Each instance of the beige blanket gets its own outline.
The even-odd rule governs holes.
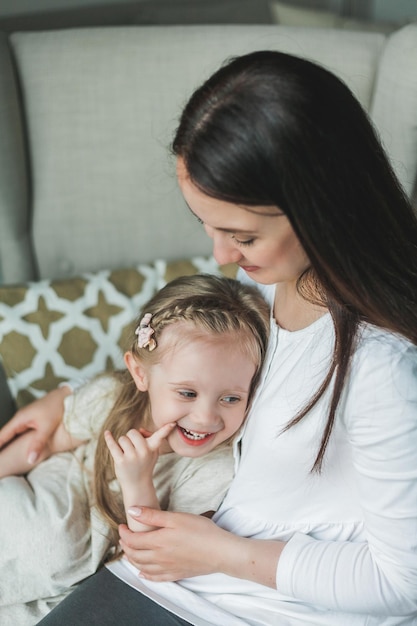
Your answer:
[[[83,468],[82,462],[89,444],[77,448],[76,453],[64,453],[56,455],[41,464],[25,477],[9,477],[0,480],[0,625],[5,626],[33,626],[59,602],[71,589],[74,585],[96,571],[107,551],[109,543],[106,537],[106,528],[92,507],[89,475]]]

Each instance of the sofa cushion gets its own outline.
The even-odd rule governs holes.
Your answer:
[[[18,80],[15,90],[22,97],[25,135],[31,174],[30,221],[27,215],[27,204],[16,193],[27,186],[26,181],[5,176],[0,192],[0,268],[4,282],[20,282],[34,279],[27,267],[17,263],[32,242],[39,279],[66,278],[88,271],[131,266],[155,258],[176,259],[211,254],[211,244],[204,231],[186,210],[175,176],[175,163],[169,149],[183,104],[194,89],[229,57],[259,49],[275,49],[310,58],[326,66],[345,80],[367,109],[371,102],[375,74],[385,39],[384,35],[299,28],[255,24],[234,25],[159,26],[71,29],[60,31],[14,33],[10,38]],[[3,161],[10,170],[10,151],[2,144]],[[10,127],[8,117],[2,126]]]
[[[337,20],[338,16],[335,12],[317,9],[313,9],[291,5],[274,0],[269,3],[272,18],[275,23],[290,26],[303,26],[327,28],[325,27],[335,28],[337,24]]]
[[[417,123],[416,119],[417,105],[417,62],[414,56],[417,51],[417,23],[413,23],[395,32],[389,37],[382,56],[376,81],[374,97],[371,109],[371,116],[379,132],[380,137],[390,157],[395,171],[407,194],[412,198],[414,190],[414,203],[417,207]]]
[[[293,6],[288,2],[280,2],[276,0],[272,0],[269,4],[272,18],[275,23],[290,26],[297,26],[327,28],[346,29],[359,31],[378,32],[387,34],[393,31],[396,26],[394,23],[356,19],[342,16],[338,12],[306,7]]]
[[[175,277],[198,272],[221,273],[234,276],[237,270],[231,265],[220,268],[212,257],[197,257],[191,259],[167,263],[163,260],[128,268],[87,273],[70,279],[50,280],[0,287],[0,358],[8,380],[9,387],[18,408],[22,406],[57,386],[62,381],[79,377],[89,377],[101,371],[123,366],[122,354],[127,347],[126,340],[128,331],[144,303],[160,288]]]

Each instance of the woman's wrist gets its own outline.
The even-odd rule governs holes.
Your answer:
[[[73,394],[72,388],[64,384],[49,392],[43,399],[45,406],[41,408],[47,416],[48,414],[50,422],[56,424],[57,426],[61,423],[64,416],[65,408],[64,402],[66,397]]]
[[[219,552],[220,558],[219,571],[234,577],[252,581],[274,589],[276,589],[276,573],[280,556],[282,551],[286,544],[281,541],[273,541],[250,539],[232,535],[232,539],[226,542],[224,546],[221,546]]]

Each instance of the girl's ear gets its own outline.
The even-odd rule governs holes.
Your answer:
[[[124,355],[124,359],[126,366],[130,373],[139,391],[147,391],[148,387],[148,380],[145,368],[143,366],[135,357],[131,352],[126,352]]]

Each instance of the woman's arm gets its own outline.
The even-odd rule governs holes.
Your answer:
[[[132,532],[124,525],[120,526],[121,546],[130,562],[138,568],[145,579],[156,581],[174,581],[184,578],[219,572],[235,577],[253,581],[276,589],[276,569],[281,554],[286,544],[280,541],[257,540],[240,537],[220,528],[207,517],[183,513],[176,513],[135,507],[137,512],[136,519],[149,526],[158,527],[158,530],[141,534]]]
[[[97,435],[113,404],[118,386],[117,379],[109,375],[91,379],[80,386],[78,380],[74,394],[71,385],[64,385],[50,392],[40,399],[19,410],[15,415],[0,431],[0,476],[26,474],[36,465],[55,453],[74,449],[84,442]],[[72,397],[64,403],[68,396]]]
[[[295,532],[287,543],[239,538],[217,527],[209,520],[189,515],[144,509],[137,519],[160,528],[141,536],[133,534],[124,526],[120,527],[121,545],[129,560],[150,580],[172,580],[218,572],[253,581],[276,588],[284,595],[334,611],[379,616],[408,616],[417,614],[417,549],[415,540],[417,524],[417,354],[415,347],[406,351],[385,349],[382,341],[372,345],[365,359],[355,363],[355,374],[341,419],[351,448],[359,502],[363,515],[364,530],[362,540],[322,540],[314,536]]]
[[[50,456],[49,446],[47,442],[43,443],[42,451],[38,454],[35,462],[28,461],[31,459],[31,449],[34,439],[37,435],[36,430],[28,430],[16,438],[0,450],[0,478],[13,475],[22,475],[27,473],[38,463]]]
[[[11,443],[17,446],[15,450],[18,455],[25,454],[24,462],[30,467],[40,460],[45,457],[45,450],[52,435],[61,422],[64,412],[64,398],[73,392],[68,386],[63,386],[50,392],[45,396],[21,409],[14,416],[0,431],[0,447],[2,454]],[[24,441],[14,443],[15,438],[21,436],[25,433],[28,434]],[[7,463],[5,455],[3,463]],[[11,452],[7,452],[7,459]]]
[[[400,342],[379,337],[367,349],[359,353],[352,365],[352,373],[342,421],[350,446],[355,475],[355,482],[364,530],[360,541],[321,541],[311,536],[298,533],[291,538],[279,564],[277,574],[277,586],[284,594],[334,610],[381,616],[417,615],[417,410],[417,347],[404,348]]]
[[[5,446],[0,452],[0,478],[12,475],[22,475],[26,474],[42,461],[48,458],[55,453],[67,451],[74,449],[79,446],[83,441],[72,438],[61,423],[52,434],[49,440],[43,442],[43,446],[41,452],[39,452],[35,461],[29,460],[35,440],[35,445],[39,436],[36,430],[31,429],[18,436],[10,443]]]

